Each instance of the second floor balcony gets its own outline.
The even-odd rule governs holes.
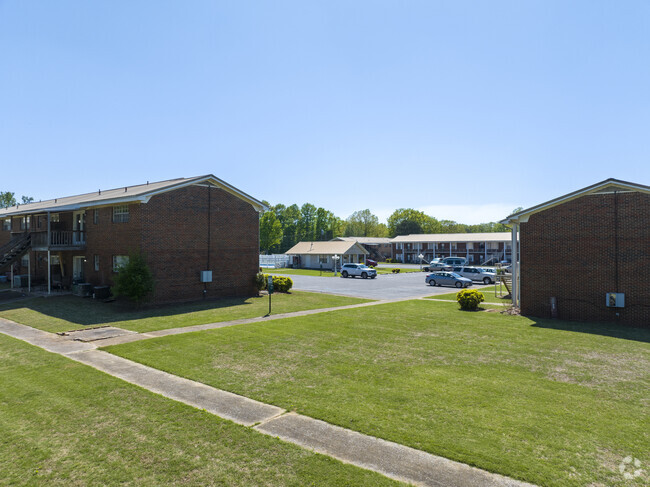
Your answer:
[[[33,250],[73,250],[84,249],[86,245],[86,235],[84,231],[57,231],[59,230],[49,232],[49,242],[48,239],[48,231],[36,232],[32,232],[31,237],[32,246]]]

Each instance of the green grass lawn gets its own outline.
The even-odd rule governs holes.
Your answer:
[[[495,285],[491,285],[481,289],[476,289],[483,294],[485,299],[484,303],[501,304],[508,306],[512,305],[512,300],[499,297],[500,296],[508,294],[508,293],[504,286],[502,290],[497,289],[497,292],[495,293]],[[427,299],[446,299],[456,301],[457,292],[453,292],[453,293],[429,296]]]
[[[263,268],[263,273],[273,275],[296,275],[315,276],[330,277],[334,277],[334,272],[329,269],[318,270],[308,269],[279,268],[275,269],[271,269]],[[340,272],[338,274],[340,277]]]
[[[375,270],[376,268],[378,274],[392,274],[392,268],[384,268],[376,267]],[[419,269],[408,269],[402,268],[399,273],[402,274],[404,273],[421,272]]]
[[[110,352],[180,375],[339,425],[540,485],[557,486],[609,485],[642,485],[649,478],[626,482],[617,467],[630,454],[650,467],[650,394],[650,331],[608,325],[571,323],[489,313],[459,311],[456,304],[415,300],[330,313],[149,340],[106,348]]]
[[[0,317],[50,332],[69,331],[87,326],[110,325],[138,332],[142,332],[201,324],[262,316],[268,312],[268,297],[236,298],[137,310],[122,307],[116,303],[106,303],[69,295],[55,297],[30,299],[14,303],[0,304]],[[272,310],[273,314],[362,303],[369,300],[314,293],[294,291],[289,294],[275,293],[272,298]]]
[[[399,485],[384,477],[325,457],[216,417],[206,412],[162,397],[83,365],[0,334],[0,485],[84,486],[89,485],[130,485],[145,486],[178,485],[198,486],[215,485],[251,486],[255,485],[292,486],[319,485]]]

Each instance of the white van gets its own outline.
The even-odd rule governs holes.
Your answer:
[[[447,257],[443,259],[442,258],[442,262],[447,265],[454,266],[463,266],[467,265],[467,259],[463,257]]]

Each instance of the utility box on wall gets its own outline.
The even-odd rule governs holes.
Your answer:
[[[205,283],[213,282],[212,281],[212,271],[208,270],[204,270],[206,271],[201,271],[200,276],[200,282]]]
[[[624,293],[606,293],[606,306],[609,307],[623,308],[625,304],[625,297]]]

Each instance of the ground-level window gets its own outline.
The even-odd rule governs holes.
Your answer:
[[[9,218],[3,220],[3,230],[6,231],[11,231],[11,218]]]
[[[319,255],[319,263],[322,264],[327,264],[328,258],[329,257],[325,255],[321,255],[320,257]]]
[[[94,257],[94,269],[95,271],[99,271],[100,262],[99,257],[100,256],[95,254]]]
[[[129,209],[128,205],[122,205],[118,206],[113,206],[113,223],[124,223],[129,221]]]
[[[127,265],[129,261],[129,257],[124,255],[114,255],[113,258],[113,272],[119,272],[120,268]]]

